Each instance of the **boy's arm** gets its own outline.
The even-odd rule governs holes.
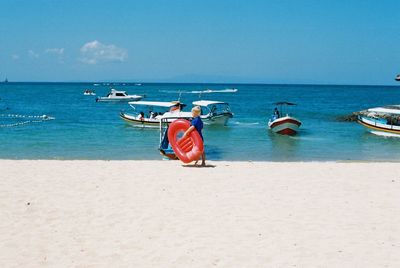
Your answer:
[[[190,126],[185,132],[182,137],[182,138],[186,138],[187,134],[188,136],[190,132],[194,130],[194,126]]]

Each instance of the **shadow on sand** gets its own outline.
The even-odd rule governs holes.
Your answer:
[[[216,166],[217,165],[206,164],[205,166],[199,165],[192,164],[188,165],[182,165],[182,167],[191,168],[215,168]]]

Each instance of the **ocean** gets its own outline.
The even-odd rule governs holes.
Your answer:
[[[270,161],[315,161],[348,160],[396,161],[400,159],[400,138],[376,136],[355,122],[346,122],[338,120],[338,118],[366,108],[400,103],[400,87],[390,86],[343,86],[321,85],[278,85],[246,84],[191,84],[145,83],[141,85],[130,83],[5,83],[0,85],[0,159],[99,159],[110,160],[149,159],[158,160],[162,158],[158,151],[159,139],[159,130],[133,127],[119,118],[119,111],[124,110],[128,113],[131,109],[127,103],[107,103],[95,101],[96,96],[83,96],[84,89],[96,90],[97,96],[104,96],[113,88],[126,91],[130,94],[146,94],[145,100],[164,101],[180,100],[186,104],[189,112],[191,102],[199,99],[224,101],[229,103],[234,116],[226,127],[214,127],[206,126],[203,132],[207,158],[213,160]],[[290,101],[298,104],[291,111],[294,116],[303,122],[298,135],[291,137],[271,133],[266,126],[276,101]],[[209,89],[220,90],[227,88],[237,88],[239,92],[199,94],[186,92]],[[47,115],[55,120],[44,121],[33,116]]]

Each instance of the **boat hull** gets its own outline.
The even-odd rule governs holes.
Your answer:
[[[362,116],[358,116],[357,122],[365,127],[371,132],[375,134],[377,133],[375,132],[386,133],[396,134],[400,135],[400,126],[394,125],[384,124],[379,120],[375,120],[375,119]]]
[[[141,100],[143,97],[141,96],[140,97],[136,97],[116,98],[100,97],[96,98],[96,101],[99,102],[122,102],[137,101]]]
[[[225,114],[223,115],[211,116],[207,116],[201,117],[204,123],[204,124],[209,125],[219,125],[223,126],[227,125],[228,122],[231,117],[232,119],[232,115],[230,114]]]
[[[121,119],[130,124],[137,127],[138,127],[159,128],[160,120],[154,119],[149,119],[145,118],[144,120],[137,119],[135,116],[131,115],[121,112],[119,116],[120,116]]]
[[[275,133],[283,135],[296,135],[300,126],[301,126],[301,122],[295,118],[293,117],[286,116],[286,117],[279,118],[272,121],[270,120],[268,123],[268,127]]]

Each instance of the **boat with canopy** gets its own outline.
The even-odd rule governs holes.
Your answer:
[[[297,134],[298,130],[301,125],[301,121],[294,117],[289,113],[289,107],[297,105],[295,103],[283,101],[284,102],[273,103],[276,107],[272,116],[268,121],[268,125],[269,129],[275,133],[286,135],[293,135]]]
[[[129,113],[122,111],[120,113],[120,118],[134,126],[143,127],[147,127],[158,128],[159,126],[160,120],[164,114],[168,112],[172,113],[176,113],[182,110],[186,105],[178,101],[165,102],[157,101],[137,101],[128,103],[132,107],[133,111]]]
[[[371,133],[378,134],[382,134],[387,133],[396,134],[400,135],[400,105],[387,105],[389,106],[378,107],[372,108],[358,112],[357,122],[367,128]]]
[[[229,105],[227,102],[207,100],[200,100],[198,101],[194,101],[192,104],[195,106],[199,106],[201,109],[201,114],[200,116],[204,123],[204,124],[211,125],[227,125],[229,119],[233,117],[233,113],[232,113]]]

